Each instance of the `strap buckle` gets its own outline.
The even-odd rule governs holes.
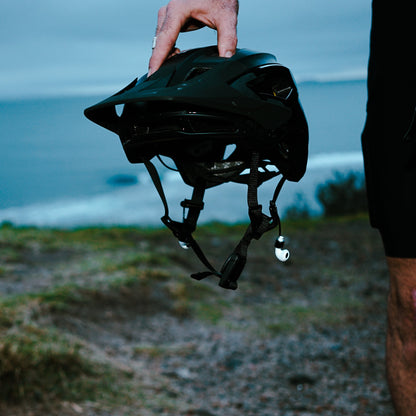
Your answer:
[[[222,268],[220,273],[221,277],[220,276],[219,286],[228,289],[236,290],[238,286],[237,281],[243,270],[246,263],[246,257],[241,255],[237,253],[232,253],[228,258],[224,264]]]
[[[179,241],[182,247],[182,243],[190,247],[192,239],[191,233],[196,229],[186,222],[183,223],[172,220],[169,216],[165,215],[161,219],[164,225],[170,229],[174,235]]]

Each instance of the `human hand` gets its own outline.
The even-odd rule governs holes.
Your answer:
[[[149,62],[149,66],[148,77],[158,70],[166,58],[179,52],[179,49],[175,48],[175,44],[180,32],[185,31],[195,30],[205,26],[217,30],[217,39],[219,55],[223,57],[231,57],[235,52],[237,44],[237,33],[236,33],[238,9],[238,0],[170,0],[168,4],[159,9],[156,33],[152,55]]]

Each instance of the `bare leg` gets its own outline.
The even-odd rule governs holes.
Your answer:
[[[414,416],[416,412],[416,259],[388,258],[387,262],[390,274],[390,289],[388,303],[388,324],[386,360],[388,381],[394,405],[398,416]]]

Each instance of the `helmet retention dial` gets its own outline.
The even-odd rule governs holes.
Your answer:
[[[285,249],[283,249],[285,240],[283,236],[280,235],[276,240],[275,243],[275,254],[278,260],[282,261],[280,262],[285,262],[289,259],[290,255],[290,254],[289,250]]]

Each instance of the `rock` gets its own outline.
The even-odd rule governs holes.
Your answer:
[[[307,384],[313,385],[316,381],[313,377],[303,373],[295,373],[288,378],[288,380],[292,385],[297,386]]]
[[[217,416],[212,413],[206,410],[202,409],[192,409],[194,410],[189,410],[183,415],[186,416]]]

